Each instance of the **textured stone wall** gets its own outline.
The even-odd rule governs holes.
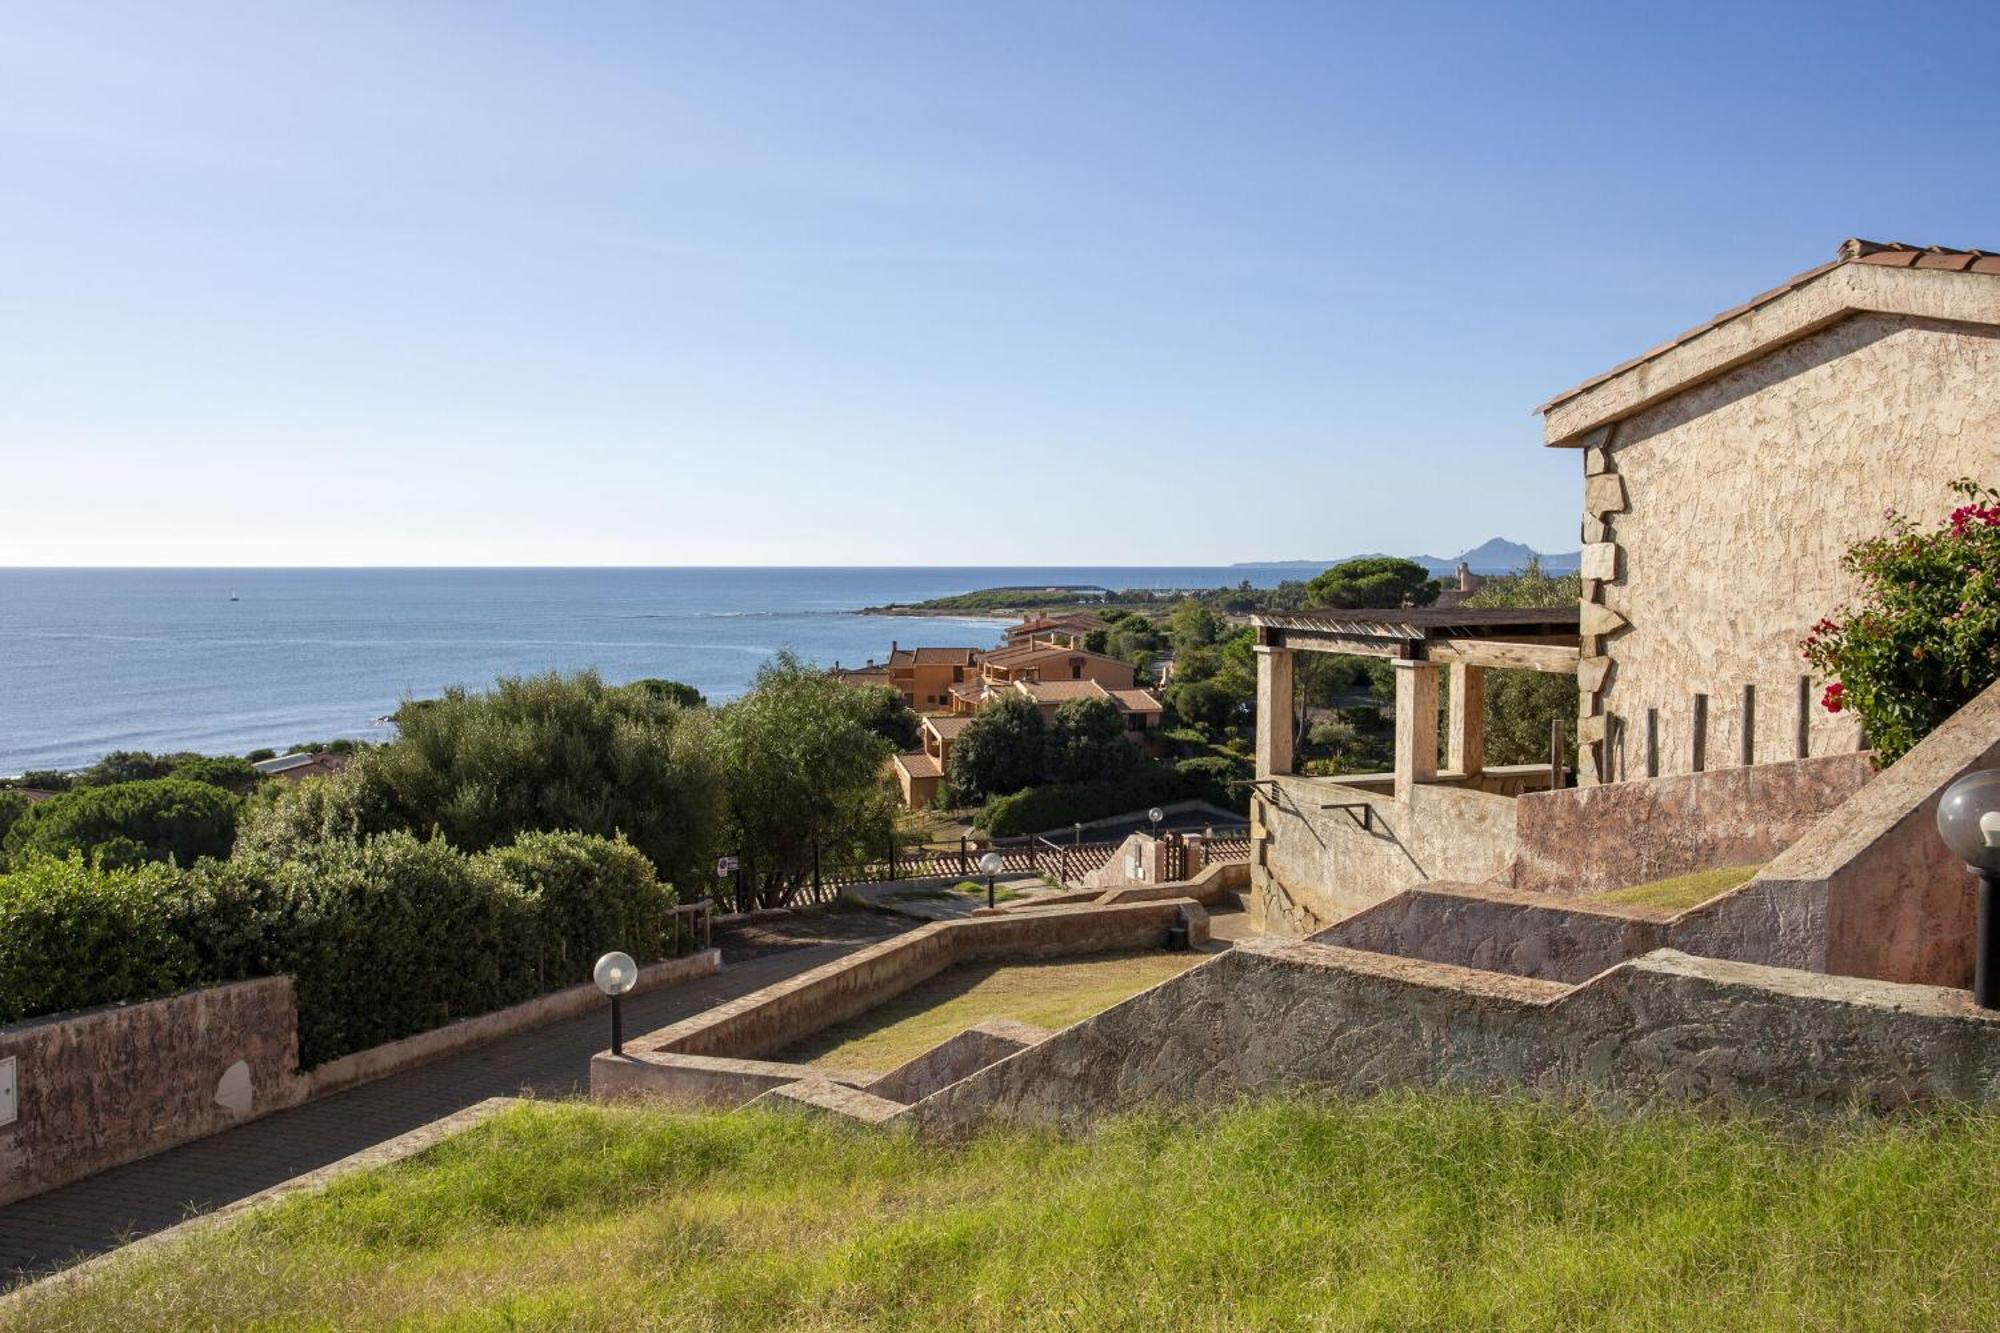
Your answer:
[[[1770,863],[1758,877],[1739,891],[1689,912],[1675,927],[1675,947],[1699,952],[1880,979],[1952,986],[1969,985],[1975,904],[1970,876],[1934,832],[1937,802],[1944,788],[1963,774],[2000,765],[2000,684],[1995,684],[1955,714],[1916,747],[1856,792]]]
[[[1415,786],[1407,803],[1377,792],[1324,780],[1275,778],[1279,801],[1256,797],[1250,911],[1265,931],[1303,936],[1426,880],[1482,881],[1505,872],[1514,854],[1516,800],[1447,784]],[[1368,828],[1357,822],[1360,810],[1322,809],[1326,804],[1363,803],[1370,807]]]
[[[1857,1104],[1885,1109],[1931,1098],[1990,1103],[2000,1096],[2000,1016],[1973,1008],[1965,992],[1833,977],[1656,951],[1576,987],[1306,943],[1252,941],[934,1094],[895,1119],[932,1136],[953,1136],[994,1118],[1076,1127],[1105,1114],[1151,1105],[1218,1104],[1249,1094],[1306,1087],[1359,1094],[1397,1086],[1438,1086],[1485,1092],[1515,1090],[1583,1096],[1614,1107],[1665,1101],[1719,1102],[1838,1112]]]
[[[296,1013],[292,980],[281,976],[203,990],[161,1000],[55,1016],[0,1028],[0,1057],[17,1060],[18,1116],[14,1123],[0,1127],[0,1204],[193,1139],[296,1100],[303,1094],[297,1068]]]
[[[1418,887],[1347,918],[1311,937],[1311,942],[1538,979],[1575,983],[1667,943],[1668,913],[1578,901],[1497,887],[1435,883]]]
[[[1560,895],[1587,895],[1703,869],[1767,863],[1875,776],[1870,756],[1858,752],[1657,779],[1531,793],[1520,797],[1517,815],[1518,849],[1511,882],[1519,890]]]
[[[1645,718],[1654,710],[1661,775],[1693,771],[1694,694],[1707,694],[1706,767],[1739,764],[1744,730],[1743,685],[1755,685],[1754,753],[1758,761],[1796,757],[1802,663],[1797,645],[1808,627],[1858,591],[1838,563],[1848,545],[1882,530],[1885,506],[1928,520],[1950,505],[1943,484],[1962,475],[1992,478],[2000,461],[2000,329],[1895,315],[1864,314],[1848,318],[1633,414],[1582,452],[1586,475],[1583,708],[1578,737],[1594,748],[1583,764],[1585,782],[1646,776]],[[1813,703],[1805,711],[1812,756],[1856,750],[1861,742],[1853,716],[1827,714]],[[1968,292],[1983,280],[1960,277]]]

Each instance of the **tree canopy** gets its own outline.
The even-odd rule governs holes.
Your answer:
[[[1311,608],[1363,609],[1429,605],[1435,601],[1441,586],[1421,565],[1406,559],[1385,556],[1357,558],[1335,565],[1310,580],[1306,586],[1306,607]]]

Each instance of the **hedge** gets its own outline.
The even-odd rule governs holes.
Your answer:
[[[255,854],[185,869],[158,865],[127,869],[92,867],[80,857],[35,859],[0,880],[0,1022],[116,1002],[136,1002],[249,977],[288,973],[297,987],[301,1064],[310,1065],[523,1000],[583,978],[598,952],[617,947],[647,959],[664,953],[673,891],[653,878],[650,863],[627,843],[579,834],[534,834],[490,853],[461,854],[443,841],[396,832],[360,841],[331,841],[282,859]]]
[[[186,866],[202,856],[227,856],[234,838],[241,798],[209,783],[181,778],[161,778],[77,788],[35,805],[15,820],[5,839],[8,860],[24,860],[43,855],[61,857],[74,852],[116,867],[172,859]]]
[[[976,826],[993,836],[1010,836],[1067,828],[1077,822],[1086,822],[1145,809],[1153,805],[1209,795],[1209,784],[1197,776],[1151,766],[1115,780],[1094,783],[1054,784],[1032,788],[988,801],[975,818]]]

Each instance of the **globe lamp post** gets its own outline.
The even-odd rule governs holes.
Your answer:
[[[1941,838],[1978,878],[1973,998],[1976,1005],[1989,1009],[2000,1008],[2000,903],[1995,902],[2000,890],[2000,770],[1988,770],[1965,775],[1947,788],[1940,801],[1936,820]]]
[[[638,977],[638,969],[633,959],[622,951],[613,951],[602,955],[594,966],[593,979],[599,990],[610,998],[611,1038],[611,1053],[622,1056],[622,997],[634,987]]]
[[[992,910],[996,905],[995,877],[1004,869],[1004,860],[1000,853],[991,851],[980,858],[979,867],[987,876],[988,908]]]

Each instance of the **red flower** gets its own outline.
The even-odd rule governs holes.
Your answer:
[[[1826,687],[1822,700],[1823,707],[1830,713],[1840,713],[1844,707],[1844,686],[1837,680]]]

